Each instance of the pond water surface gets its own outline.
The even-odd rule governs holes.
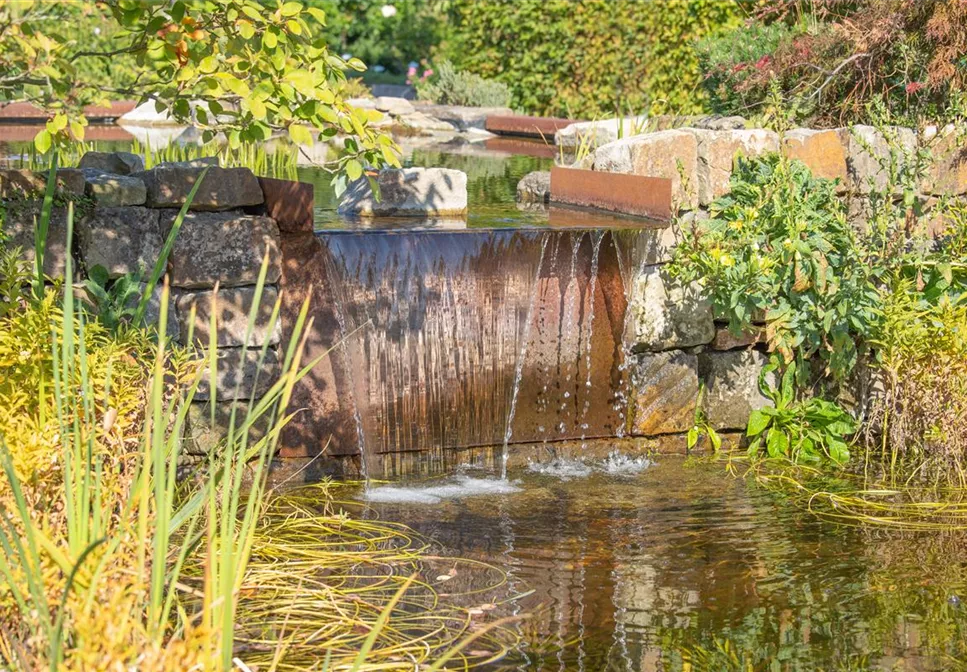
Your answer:
[[[500,605],[478,617],[484,621],[527,612],[531,617],[515,625],[523,644],[491,669],[619,671],[686,670],[956,670],[967,655],[967,620],[964,539],[961,535],[888,534],[824,522],[746,481],[726,474],[722,463],[687,463],[683,457],[664,457],[556,463],[511,471],[508,484],[471,471],[429,482],[371,487],[362,497],[380,518],[405,522],[439,544],[444,554],[484,561],[506,572],[505,582],[475,599]],[[494,582],[493,573],[469,571],[470,576],[439,577],[467,588]]]

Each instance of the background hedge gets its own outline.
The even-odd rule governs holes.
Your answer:
[[[745,15],[745,0],[453,0],[450,4],[450,24],[446,38],[436,52],[451,59],[456,66],[506,83],[513,92],[513,106],[529,113],[590,118],[611,115],[619,108],[623,113],[657,112],[694,113],[704,109],[706,93],[700,85],[700,72],[695,47],[696,40],[718,30],[733,28]]]

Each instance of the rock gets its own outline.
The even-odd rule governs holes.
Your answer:
[[[90,217],[78,222],[77,229],[80,256],[88,270],[99,265],[104,267],[112,279],[141,270],[147,274],[152,270],[160,254],[163,243],[159,222],[159,213],[144,207],[96,207]]]
[[[753,350],[738,350],[725,352],[707,352],[699,356],[699,369],[706,386],[703,396],[703,408],[708,422],[714,429],[742,429],[746,427],[751,412],[770,404],[769,400],[762,396],[758,387],[758,381],[761,370],[767,363],[767,358],[763,353]],[[768,381],[771,386],[775,384],[775,377],[770,374]]]
[[[424,105],[419,106],[419,111],[441,120],[449,123],[459,131],[469,131],[470,129],[485,130],[487,116],[501,116],[512,115],[513,111],[508,108],[500,107],[479,107],[436,105]]]
[[[410,114],[416,111],[412,103],[408,99],[386,96],[376,97],[374,104],[376,110],[394,116],[402,116]]]
[[[548,203],[550,200],[550,171],[534,171],[524,176],[517,184],[516,195],[517,202],[525,202]]]
[[[697,284],[685,288],[673,280],[658,266],[645,267],[634,282],[629,303],[629,319],[626,324],[626,341],[631,343],[635,352],[650,352],[703,345],[713,341],[715,330],[710,302],[701,295]]]
[[[119,118],[117,123],[135,126],[184,126],[181,122],[177,121],[171,117],[167,110],[159,110],[156,106],[155,101],[149,100],[139,105]]]
[[[266,352],[265,359],[260,363],[261,349],[225,348],[218,348],[215,381],[216,400],[224,402],[246,400],[263,396],[279,378],[281,368],[277,352],[271,348]],[[211,399],[211,377],[206,363],[201,373],[202,378],[194,398],[199,401],[207,401]],[[208,354],[203,352],[202,356],[207,363]],[[236,386],[238,390],[236,397]]]
[[[86,194],[95,200],[98,205],[108,207],[135,206],[144,204],[147,196],[146,187],[143,180],[132,176],[110,174],[92,169],[83,169],[86,181]]]
[[[375,199],[367,179],[361,178],[351,183],[342,197],[338,210],[340,214],[352,216],[444,216],[465,214],[467,210],[467,174],[457,170],[438,168],[407,168],[382,170],[377,177],[381,198],[379,202]]]
[[[961,195],[967,193],[967,149],[963,138],[954,126],[950,125],[935,132],[935,136],[928,139],[932,159],[929,163],[920,190],[925,194],[942,195]]]
[[[217,308],[216,319],[216,343],[218,347],[247,345],[256,348],[267,342],[272,346],[280,341],[280,327],[278,319],[270,323],[274,305],[278,298],[278,290],[274,287],[264,287],[255,321],[247,343],[245,339],[249,317],[255,298],[255,287],[239,287],[220,290],[216,298],[213,291],[190,292],[182,294],[177,301],[179,315],[183,316],[181,332],[181,342],[187,344],[190,326],[188,319],[193,306],[196,312],[193,334],[194,342],[206,348],[209,343],[211,313]]]
[[[799,128],[790,130],[784,135],[782,151],[787,157],[803,162],[815,176],[827,179],[838,179],[845,185],[848,178],[847,169],[846,152],[839,133],[833,130],[816,130]]]
[[[215,166],[189,165],[173,163],[159,165],[151,170],[136,173],[132,176],[143,180],[147,189],[146,205],[155,208],[180,208],[185,202],[194,184],[204,171],[208,171],[191,204],[191,210],[202,211],[219,211],[261,204],[264,196],[254,175],[248,168],[222,168]]]
[[[78,168],[83,169],[90,169],[116,175],[127,175],[145,170],[143,157],[130,152],[106,152],[88,151],[82,156]]]
[[[668,351],[637,356],[633,372],[635,408],[632,432],[634,436],[649,436],[685,432],[694,425],[699,386],[697,356],[678,351]]]
[[[353,108],[369,110],[373,110],[377,109],[376,101],[371,98],[351,98],[346,100],[346,103]]]
[[[698,202],[703,206],[730,192],[730,180],[736,156],[757,157],[769,152],[778,151],[778,135],[772,131],[760,129],[746,130],[716,131],[694,131],[698,140],[697,155],[697,182]]]
[[[4,245],[9,249],[17,247],[21,248],[21,258],[32,265],[35,259],[35,220],[39,222],[42,205],[42,201],[32,200],[7,204],[2,230],[7,239]],[[67,246],[67,208],[53,206],[49,223],[43,262],[43,272],[50,278],[64,278],[67,258],[70,253]],[[75,216],[75,227],[79,224],[83,217]]]
[[[741,130],[746,128],[747,120],[743,117],[736,115],[730,116],[708,115],[710,116],[700,117],[690,124],[693,128],[715,131]]]
[[[594,152],[593,169],[601,171],[625,173],[670,179],[672,183],[672,199],[674,205],[681,209],[693,210],[698,207],[697,190],[698,141],[695,133],[681,130],[668,130],[628,138],[603,145]]]
[[[23,169],[0,169],[0,199],[26,199],[43,198],[49,172],[45,171],[34,171]],[[57,192],[69,196],[83,196],[85,192],[85,176],[81,170],[70,168],[62,168],[57,170]]]
[[[211,166],[216,167],[220,166],[220,160],[218,156],[205,156],[183,161],[163,162],[155,167],[168,168],[174,167],[179,168],[191,168]]]
[[[417,111],[408,114],[400,119],[399,122],[408,127],[416,130],[432,132],[436,131],[443,132],[453,132],[457,129],[450,123]]]
[[[162,300],[162,287],[159,282],[154,288],[145,309],[143,325],[159,330]],[[168,306],[166,319],[165,334],[170,342],[179,342],[180,334],[180,324],[174,295],[169,294]],[[140,286],[142,297],[148,286],[143,282]]]
[[[638,135],[646,131],[649,120],[648,116],[638,116],[619,119],[613,118],[596,121],[576,122],[556,131],[554,139],[555,144],[562,147],[573,149],[583,146],[590,146],[592,149],[619,139]]]
[[[184,451],[190,455],[208,455],[212,449],[218,447],[225,448],[222,444],[226,440],[231,423],[232,410],[235,409],[235,434],[237,441],[241,441],[241,430],[248,416],[248,404],[240,402],[228,402],[216,403],[214,409],[214,424],[212,420],[212,407],[210,403],[198,401],[191,404],[188,410]],[[248,447],[252,446],[268,432],[272,419],[272,413],[266,413],[254,419],[248,433]]]
[[[242,215],[237,213],[188,213],[176,239],[169,260],[169,278],[172,286],[189,289],[212,288],[217,281],[223,287],[251,285],[256,284],[264,256],[268,254],[267,284],[277,284],[281,274],[281,255],[279,249],[279,232],[276,223],[268,217]],[[176,217],[176,213],[163,213],[161,217],[161,233],[166,237]]]
[[[734,335],[728,327],[721,326],[717,327],[715,337],[710,345],[713,350],[725,351],[743,348],[749,348],[759,342],[762,337],[762,329],[743,330],[738,336]]]
[[[873,191],[883,191],[887,188],[889,180],[889,166],[891,153],[895,153],[898,166],[903,166],[910,155],[916,150],[916,136],[912,129],[900,127],[886,127],[885,133],[871,126],[858,125],[850,128],[837,129],[841,142],[846,149],[847,161],[848,187],[860,193],[867,194]]]

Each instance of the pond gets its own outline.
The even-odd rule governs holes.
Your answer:
[[[487,669],[620,671],[723,670],[880,670],[935,671],[955,669],[967,653],[967,617],[963,535],[888,534],[827,523],[743,479],[727,475],[722,463],[688,463],[682,457],[626,458],[616,453],[600,461],[552,461],[512,470],[506,483],[469,469],[429,482],[375,486],[360,495],[381,519],[404,521],[437,543],[444,554],[487,562],[506,575],[470,570],[470,576],[434,577],[460,585],[462,592],[501,582],[466,603],[496,603],[498,608],[477,616],[483,621],[526,612],[533,616],[515,626],[522,643],[504,660]],[[752,668],[729,662],[729,650],[754,662]]]

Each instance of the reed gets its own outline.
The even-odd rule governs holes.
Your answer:
[[[215,323],[206,356],[171,344],[165,339],[169,288],[164,284],[157,330],[150,335],[134,323],[113,333],[92,320],[70,288],[50,287],[37,264],[33,289],[18,299],[20,308],[0,318],[0,393],[12,401],[0,429],[0,667],[13,670],[106,669],[172,670],[287,669],[378,670],[408,668],[415,659],[430,670],[460,659],[462,666],[499,657],[511,641],[501,626],[479,626],[464,606],[438,593],[424,575],[434,561],[428,547],[403,526],[351,518],[332,501],[330,484],[286,494],[267,491],[268,466],[291,414],[287,409],[293,385],[313,367],[301,357],[309,304],[304,302],[284,353],[282,374],[262,398],[235,403],[226,438],[189,479],[180,474],[187,411],[205,375],[215,391]],[[36,243],[42,251],[53,195],[47,192]],[[259,306],[268,264],[263,263],[253,306]],[[270,428],[257,439],[249,430],[266,417]],[[68,247],[73,233],[73,209],[68,203]],[[246,331],[253,330],[257,311],[253,307]],[[17,350],[31,331],[30,350]],[[187,210],[187,203],[177,217],[172,237]],[[148,281],[158,282],[162,261]],[[65,277],[74,277],[69,258]]]

